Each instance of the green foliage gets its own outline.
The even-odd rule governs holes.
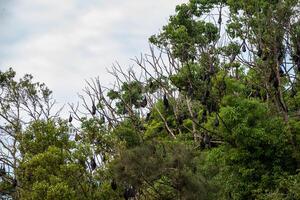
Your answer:
[[[91,199],[93,196],[88,180],[88,175],[86,169],[81,164],[78,159],[80,154],[76,148],[75,143],[69,139],[68,131],[66,124],[61,121],[57,122],[53,121],[37,121],[29,126],[20,143],[20,147],[23,157],[23,158],[17,171],[18,182],[20,186],[20,199],[60,199],[64,200],[69,199]]]
[[[198,14],[197,12],[195,3],[189,4],[183,4],[176,7],[177,14],[169,18],[170,23],[163,27],[163,31],[160,35],[150,37],[149,41],[154,44],[163,47],[171,46],[174,56],[178,58],[184,62],[195,59],[198,51],[197,48],[200,47],[205,47],[214,42],[218,39],[218,28],[213,24],[209,22],[205,22],[204,20],[195,20],[194,16]],[[205,8],[208,9],[209,6]]]
[[[141,140],[140,136],[135,127],[133,123],[129,120],[130,121],[125,121],[117,127],[116,128],[113,133],[115,134],[119,141],[120,141],[125,143],[126,147],[131,148],[136,146],[140,144]]]
[[[201,173],[197,170],[196,166],[198,163],[196,155],[195,157],[196,152],[190,147],[177,142],[157,142],[152,140],[151,142],[147,142],[133,149],[127,150],[122,152],[119,159],[116,160],[113,168],[115,177],[118,183],[126,185],[127,184],[133,185],[138,190],[142,193],[141,198],[144,199],[176,199],[180,198],[185,199],[207,199],[207,189],[205,185],[205,179],[201,177]]]
[[[124,83],[120,89],[120,91],[118,91],[110,90],[107,95],[111,100],[115,100],[118,113],[119,114],[128,114],[131,109],[136,108],[140,108],[140,104],[143,98],[143,96],[142,95],[145,89],[141,82],[137,81],[133,81],[131,82],[124,82]]]
[[[148,40],[162,51],[168,53],[170,63],[159,69],[156,57],[153,66],[156,76],[149,75],[152,69],[145,71],[146,77],[143,82],[132,77],[129,82],[121,82],[118,88],[107,91],[106,97],[96,94],[89,94],[92,99],[97,97],[99,101],[95,107],[104,118],[94,114],[90,119],[86,116],[80,119],[80,132],[76,133],[75,142],[71,139],[66,122],[58,119],[33,120],[22,130],[21,122],[17,122],[3,127],[15,131],[18,151],[20,155],[14,177],[7,176],[7,181],[0,181],[0,189],[7,191],[17,191],[21,199],[122,199],[130,189],[137,199],[145,200],[164,199],[168,200],[248,199],[282,199],[291,200],[300,198],[300,177],[299,173],[300,161],[300,124],[299,115],[300,105],[299,82],[300,60],[300,29],[298,16],[299,4],[297,0],[278,1],[274,0],[192,0],[177,6],[175,13],[159,33]],[[12,104],[16,98],[26,97],[22,100],[34,103],[36,99],[49,100],[51,93],[44,84],[32,83],[32,75],[27,75],[18,82],[14,80],[15,73],[12,69],[0,74],[0,84],[3,94],[0,113],[13,113]],[[224,10],[228,13],[227,22],[222,21]],[[13,186],[12,178],[16,178],[18,187]],[[224,30],[228,41],[222,41]]]
[[[53,124],[57,123],[53,121],[44,122],[46,121],[36,121],[29,126],[24,134],[22,135],[20,147],[21,152],[24,156],[26,154],[31,156],[45,151],[51,146],[55,146],[59,148],[70,148],[72,144],[69,140],[68,129],[67,125],[63,122],[57,122],[60,124],[58,127]]]

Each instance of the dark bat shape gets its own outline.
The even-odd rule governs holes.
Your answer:
[[[135,197],[136,193],[135,188],[131,186],[126,188],[125,187],[124,195],[123,195],[126,200],[127,200],[132,197]]]
[[[167,98],[166,94],[164,94],[163,101],[164,106],[166,110],[169,109],[169,102]]]
[[[182,124],[184,119],[185,119],[185,115],[183,113],[179,115],[178,118],[178,123],[181,125]]]
[[[5,167],[2,165],[0,168],[0,177],[5,175],[6,173]]]
[[[94,103],[92,105],[92,115],[95,115],[96,113],[96,107]]]
[[[151,116],[151,112],[147,113],[145,121],[149,121]]]
[[[144,108],[147,106],[147,98],[145,96],[144,98],[140,104],[141,107]]]
[[[214,74],[215,72],[215,68],[214,64],[211,64],[210,67],[210,71],[209,69],[210,74]]]
[[[262,51],[261,47],[258,47],[257,56],[260,57],[261,57],[263,52]]]
[[[79,134],[76,133],[75,136],[75,141],[78,141],[82,138],[79,136]]]
[[[115,191],[117,188],[117,184],[115,180],[113,179],[111,183],[111,188]]]
[[[206,122],[207,118],[207,111],[205,110],[203,110],[201,122],[203,123]]]
[[[279,73],[281,77],[284,76],[285,73],[282,66],[280,66],[279,69]]]
[[[94,158],[91,158],[91,163],[90,163],[92,171],[93,170],[95,170],[97,166],[97,165]]]
[[[246,44],[244,39],[242,46],[242,52],[246,52],[247,48],[246,50]]]
[[[203,142],[205,147],[211,147],[211,138],[206,132],[203,137]]]
[[[71,113],[68,120],[69,122],[70,123],[71,123],[73,119]]]
[[[12,185],[14,188],[17,187],[18,184],[17,179],[14,178],[12,181]]]

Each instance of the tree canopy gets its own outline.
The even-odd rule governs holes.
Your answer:
[[[34,83],[31,75],[26,75],[18,81],[15,77],[15,72],[11,69],[0,73],[0,135],[0,194],[2,198],[15,199],[96,199],[187,200],[234,199],[238,200],[253,199],[275,199],[296,200],[300,198],[300,81],[300,35],[299,0],[189,0],[188,2],[177,6],[175,14],[171,16],[161,32],[148,38],[151,45],[149,53],[135,59],[135,67],[126,72],[120,65],[114,65],[110,72],[115,78],[114,87],[110,88],[101,85],[100,80],[96,78],[88,82],[83,94],[79,96],[80,104],[69,104],[70,116],[68,120],[61,118],[59,112],[55,111],[51,92],[43,83]]]

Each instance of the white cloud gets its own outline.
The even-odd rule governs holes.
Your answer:
[[[146,51],[148,47],[147,38],[151,35],[157,33],[161,26],[166,23],[169,15],[174,12],[175,5],[187,1],[183,0],[159,0],[153,1],[143,0],[124,0],[96,1],[66,0],[62,1],[56,0],[47,0],[39,1],[33,0],[19,1],[13,0],[14,3],[10,4],[9,11],[9,16],[2,21],[0,37],[0,67],[3,68],[13,67],[19,74],[32,73],[36,80],[46,83],[54,92],[55,97],[59,102],[76,101],[76,93],[81,91],[85,84],[85,80],[93,77],[100,76],[100,80],[104,83],[112,82],[110,75],[106,72],[106,68],[109,68],[113,62],[118,61],[127,68],[129,63],[129,59]]]

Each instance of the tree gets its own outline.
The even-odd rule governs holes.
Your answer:
[[[16,74],[11,68],[5,72],[0,71],[0,117],[1,121],[0,128],[1,132],[0,149],[0,160],[3,171],[1,178],[1,185],[3,186],[2,193],[11,195],[17,198],[18,194],[17,190],[18,184],[18,178],[15,173],[15,172],[23,156],[18,147],[24,130],[30,122],[42,119],[47,120],[56,117],[59,113],[52,113],[55,102],[51,97],[51,92],[44,84],[37,82],[33,82],[33,77],[28,74],[19,80],[15,79]],[[6,186],[10,184],[10,188]]]
[[[162,198],[185,199],[183,190],[170,190],[174,185],[171,180],[178,180],[176,173],[160,170],[167,168],[169,160],[153,153],[153,149],[160,149],[158,144],[168,141],[179,149],[183,146],[193,145],[197,153],[193,155],[201,161],[190,165],[185,159],[184,163],[200,169],[196,179],[205,180],[202,188],[209,195],[194,197],[201,199],[258,199],[280,197],[292,198],[298,195],[296,189],[299,164],[299,134],[297,93],[298,83],[298,30],[299,18],[297,14],[299,1],[196,1],[192,0],[176,7],[176,13],[163,28],[162,32],[150,38],[150,42],[159,48],[157,55],[154,47],[150,48],[151,55],[135,59],[142,72],[139,76],[131,70],[127,73],[118,66],[114,67],[112,73],[116,78],[116,87],[108,92],[108,99],[100,98],[101,105],[108,105],[113,120],[116,124],[112,130],[116,135],[116,142],[119,146],[110,165],[113,169],[117,168],[114,174],[123,185],[129,184],[138,190],[136,194],[139,198],[151,199],[156,195]],[[156,177],[166,177],[163,182],[166,187],[160,195],[154,188],[162,182]],[[95,94],[88,95],[105,97],[105,93],[90,85]],[[138,106],[145,96],[149,106],[145,109]],[[166,152],[172,159],[176,158],[171,149],[166,148]],[[295,184],[282,184],[289,179],[295,180]],[[216,193],[210,193],[210,188],[216,188]],[[188,189],[192,193],[192,187]],[[291,192],[284,196],[287,191]]]
[[[68,132],[68,127],[65,121],[59,121],[52,120],[48,121],[38,121],[34,122],[29,126],[24,134],[20,144],[20,151],[24,156],[17,170],[17,175],[19,179],[20,195],[20,199],[97,199],[98,194],[95,188],[99,184],[91,179],[91,175],[87,167],[88,163],[88,157],[83,149],[80,148],[74,141],[70,140],[70,136]]]
[[[19,99],[15,100],[15,85],[21,84],[17,91],[34,91],[39,84],[32,84],[30,76],[19,82],[13,81],[14,72],[3,73],[6,95],[14,100],[2,105],[3,113],[14,113],[10,105],[22,105],[35,111],[28,109],[30,125],[18,129],[18,118],[2,117],[12,125],[5,128],[15,143],[15,149],[11,154],[16,156],[6,161],[18,159],[13,176],[6,176],[9,181],[2,181],[2,186],[11,191],[17,184],[20,197],[26,199],[120,199],[124,198],[153,199],[299,199],[299,165],[300,161],[299,82],[299,4],[298,0],[272,1],[191,0],[176,7],[176,14],[170,17],[168,24],[163,27],[162,32],[150,38],[150,53],[134,59],[138,69],[125,71],[116,63],[110,72],[115,78],[114,88],[103,87],[97,78],[88,82],[83,94],[79,96],[83,106],[71,104],[71,119],[68,126],[76,126],[71,120],[77,120],[79,124],[73,140],[67,132],[67,123],[57,118],[36,116],[36,102],[30,99],[42,99],[27,92],[29,106]]]

